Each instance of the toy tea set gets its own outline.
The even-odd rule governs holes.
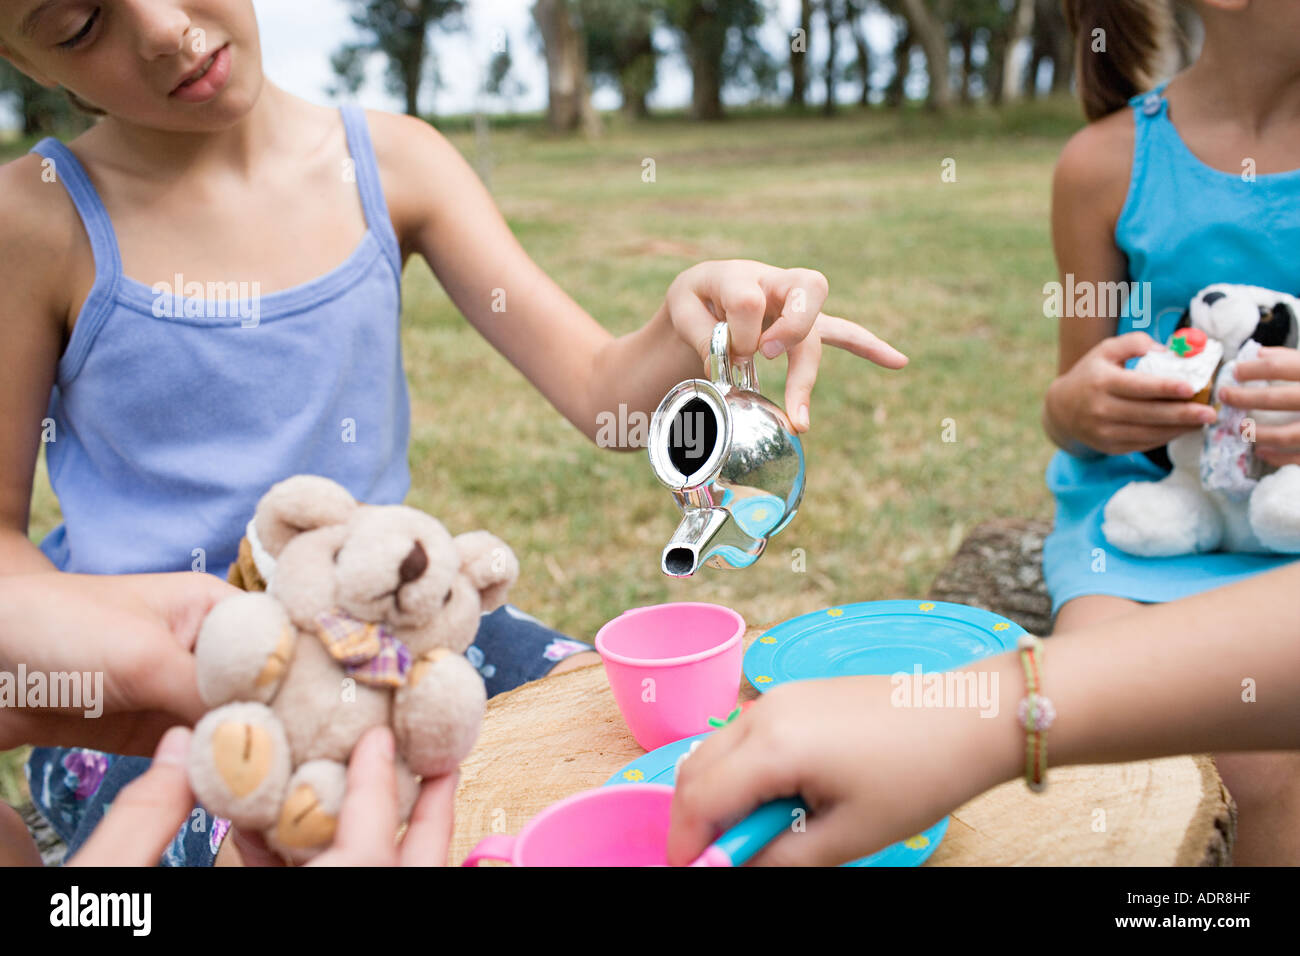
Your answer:
[[[347,761],[358,739],[372,727],[386,724],[394,730],[402,820],[413,808],[420,777],[445,774],[465,759],[477,737],[487,702],[482,678],[465,657],[483,614],[503,604],[520,568],[509,546],[485,530],[452,536],[438,520],[411,507],[362,505],[340,485],[323,477],[300,475],[274,485],[258,504],[228,577],[245,592],[216,604],[200,629],[195,651],[198,688],[208,712],[196,725],[189,763],[190,786],[208,810],[264,837],[287,861],[304,863],[332,844],[344,795]],[[884,601],[829,608],[777,624],[744,651],[745,620],[732,609],[699,602],[631,609],[603,626],[595,638],[613,695],[632,735],[648,752],[598,788],[561,800],[533,818],[517,836],[488,836],[465,861],[506,860],[517,865],[664,865],[675,766],[697,741],[735,716],[741,673],[761,692],[788,681],[847,675],[943,670],[1013,648],[1021,628],[988,612],[940,602]],[[760,395],[752,360],[731,361],[726,323],[718,323],[711,342],[710,379],[684,381],[667,394],[651,425],[649,455],[656,476],[672,491],[683,518],[660,557],[664,573],[684,578],[702,567],[749,567],[794,516],[802,498],[805,474],[803,447],[783,411]],[[740,865],[786,829],[803,806],[794,799],[765,804],[714,842],[695,865]],[[861,861],[860,865],[918,865],[932,853],[948,827],[946,818],[925,832]]]
[[[741,712],[736,706],[742,673],[760,693],[787,681],[839,676],[951,669],[981,657],[1013,649],[1023,629],[989,612],[942,602],[882,601],[835,607],[794,618],[769,630],[744,651],[745,620],[732,609],[705,603],[678,603],[631,609],[603,626],[595,639],[615,701],[634,739],[649,752],[613,775],[602,788],[578,793],[543,810],[516,836],[489,836],[479,843],[463,865],[498,859],[525,866],[665,866],[673,782],[678,764],[700,740]],[[661,571],[673,577],[688,577],[701,567],[742,568],[754,564],[769,542],[794,518],[805,488],[805,461],[802,445],[782,410],[759,394],[753,361],[731,359],[726,323],[717,324],[710,344],[710,379],[689,380],[674,387],[660,404],[649,429],[649,457],[654,474],[672,493],[683,517],[661,555]],[[797,798],[768,802],[718,838],[692,866],[739,866],[787,829],[804,808]],[[948,828],[946,818],[924,832],[855,863],[870,866],[915,866],[931,855]]]
[[[879,601],[828,608],[777,624],[743,651],[744,620],[727,608],[706,604],[672,604],[631,610],[605,625],[595,638],[615,699],[633,737],[649,752],[612,776],[604,788],[577,794],[544,810],[515,837],[489,837],[465,863],[504,858],[518,865],[663,865],[676,767],[700,740],[734,716],[740,673],[760,692],[787,681],[854,675],[943,671],[1016,648],[1023,628],[990,612],[939,601]],[[1300,554],[1300,465],[1269,467],[1257,458],[1244,426],[1253,421],[1273,426],[1298,420],[1294,413],[1247,411],[1220,402],[1220,386],[1239,386],[1236,364],[1256,358],[1261,347],[1300,348],[1300,298],[1253,286],[1214,284],[1196,292],[1164,350],[1150,352],[1135,366],[1139,372],[1191,383],[1195,398],[1218,409],[1218,421],[1178,438],[1165,449],[1167,477],[1126,484],[1105,505],[1102,533],[1110,544],[1133,555],[1156,558],[1214,550]],[[726,323],[718,323],[711,342],[710,379],[685,381],[667,393],[648,433],[650,465],[682,510],[681,522],[661,555],[661,569],[670,576],[690,576],[701,566],[747,568],[795,515],[804,490],[805,464],[802,446],[782,411],[760,395],[752,360],[731,361]],[[715,841],[693,865],[739,865],[784,831],[803,804],[782,799],[761,807]],[[853,865],[914,867],[930,856],[947,831],[947,818],[929,829]],[[1246,389],[1271,384],[1252,380]]]

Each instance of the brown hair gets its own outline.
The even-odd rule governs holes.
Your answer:
[[[1170,0],[1064,0],[1064,10],[1067,22],[1076,39],[1076,79],[1085,114],[1091,122],[1122,108],[1131,97],[1151,86],[1158,77],[1173,34],[1173,12]],[[1094,49],[1099,40],[1101,49]]]

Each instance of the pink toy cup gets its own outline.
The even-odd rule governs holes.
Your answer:
[[[518,836],[494,835],[481,840],[461,866],[475,866],[482,860],[501,860],[517,866],[589,866],[594,867],[667,866],[667,843],[673,788],[665,784],[621,784],[584,791],[548,806],[526,825]],[[706,851],[698,865],[717,865]]]
[[[605,624],[596,635],[595,645],[602,658],[613,695],[631,733],[641,747],[649,751],[683,738],[711,730],[710,717],[724,720],[735,707],[740,684],[745,622],[736,611],[718,605],[693,602],[658,605],[632,609]]]

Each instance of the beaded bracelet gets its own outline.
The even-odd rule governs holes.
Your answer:
[[[1025,675],[1026,685],[1026,695],[1020,702],[1018,708],[1019,724],[1026,729],[1026,758],[1025,781],[1030,790],[1041,793],[1046,787],[1047,752],[1046,733],[1051,726],[1057,714],[1051,700],[1039,693],[1042,643],[1036,636],[1025,634],[1018,639],[1019,655]]]

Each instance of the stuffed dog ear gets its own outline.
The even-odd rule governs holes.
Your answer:
[[[1288,347],[1297,347],[1297,317],[1295,311],[1290,304],[1284,301],[1278,301],[1270,310],[1267,306],[1261,307],[1260,321],[1251,337],[1265,347],[1283,346]]]
[[[277,483],[260,500],[254,516],[254,526],[260,546],[273,558],[278,558],[285,545],[299,534],[322,527],[346,522],[357,508],[357,502],[348,491],[334,481],[320,476],[298,475]]]
[[[1174,332],[1191,327],[1192,323],[1191,312],[1190,307],[1184,310],[1175,327]]]
[[[504,604],[508,588],[518,579],[519,567],[517,557],[506,543],[489,532],[480,530],[464,533],[455,537],[454,541],[461,559],[461,571],[479,591],[483,613],[494,610]]]

